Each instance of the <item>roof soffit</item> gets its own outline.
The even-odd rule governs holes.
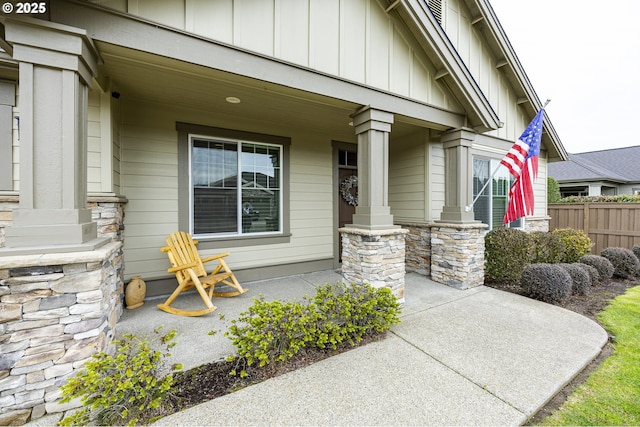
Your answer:
[[[80,0],[59,0],[51,10],[51,21],[84,28],[96,42],[168,58],[187,64],[193,64],[204,67],[215,73],[221,73],[247,80],[288,92],[295,92],[296,96],[316,98],[320,96],[326,102],[351,103],[358,106],[368,105],[385,110],[435,129],[446,129],[466,126],[466,118],[464,114],[424,103],[416,100],[339,78],[335,76],[226,44],[109,8]]]

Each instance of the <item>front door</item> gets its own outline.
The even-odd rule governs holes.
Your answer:
[[[339,150],[339,161],[338,182],[339,216],[339,227],[343,227],[347,224],[351,224],[353,215],[358,202],[357,159],[357,154],[355,151]],[[338,239],[339,243],[338,255],[341,262],[342,246],[342,240]]]

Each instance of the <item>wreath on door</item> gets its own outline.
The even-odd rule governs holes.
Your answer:
[[[358,179],[357,175],[351,175],[343,180],[340,185],[340,192],[341,196],[349,205],[353,206],[357,206],[358,204],[357,190],[358,184]]]

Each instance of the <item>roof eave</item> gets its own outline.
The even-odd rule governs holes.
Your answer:
[[[496,43],[497,48],[503,56],[498,62],[506,62],[506,64],[512,72],[522,91],[520,98],[523,100],[519,103],[525,108],[532,117],[544,106],[540,100],[528,77],[495,13],[487,0],[468,0],[468,2],[472,2],[477,9],[479,14],[474,20],[475,23],[484,22],[487,32],[485,34],[490,35]],[[549,161],[564,161],[568,160],[568,154],[547,114],[545,114],[544,121],[544,125],[545,133],[543,137],[550,144],[545,144],[549,153]]]
[[[437,70],[435,78],[445,84],[466,110],[469,121],[468,126],[479,132],[494,130],[500,127],[500,120],[442,28],[428,8],[425,2],[421,0],[400,0],[394,3],[398,14],[419,41],[424,41],[423,47],[427,52]]]

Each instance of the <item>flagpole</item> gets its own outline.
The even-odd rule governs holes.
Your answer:
[[[500,165],[498,165],[492,174],[479,192],[473,200],[471,204],[466,206],[465,208],[465,212],[468,212],[472,210],[473,206],[478,199],[480,197],[487,187],[492,181],[494,177],[498,171],[500,167]],[[541,109],[544,110],[551,100],[547,99]]]
[[[500,165],[498,165],[492,174],[489,178],[485,183],[482,188],[473,200],[471,204],[465,207],[465,212],[468,212],[472,210],[473,206],[478,199],[480,197],[487,187],[492,181],[494,177],[498,171],[500,167]]]

